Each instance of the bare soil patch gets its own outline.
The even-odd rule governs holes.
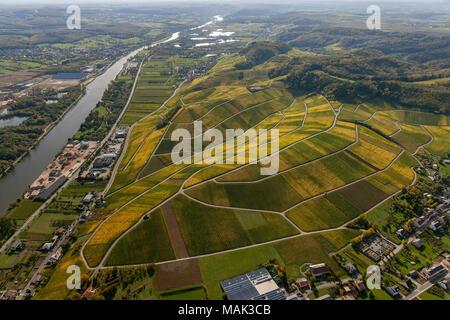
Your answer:
[[[191,260],[178,261],[156,266],[157,268],[156,273],[154,281],[154,287],[156,291],[160,292],[193,285],[197,285],[202,283],[202,279],[197,259]]]
[[[164,218],[172,245],[175,255],[177,259],[189,257],[182,235],[182,234],[177,221],[172,205],[168,202],[162,206],[162,210]]]

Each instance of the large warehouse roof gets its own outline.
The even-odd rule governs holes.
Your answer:
[[[229,300],[285,300],[285,297],[281,290],[272,278],[267,269],[263,268],[250,272],[221,282],[221,285]]]

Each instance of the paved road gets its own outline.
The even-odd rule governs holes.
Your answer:
[[[57,190],[50,198],[46,200],[40,208],[34,212],[20,228],[8,239],[5,242],[0,249],[0,253],[4,251],[21,232],[25,231],[28,226],[33,222],[35,218],[39,216],[42,212],[53,200],[58,194]],[[79,169],[73,173],[69,178],[58,190],[61,190],[74,180],[75,180],[78,175],[80,171],[80,169]]]
[[[32,283],[36,282],[37,277],[42,271],[45,267],[50,258],[61,246],[67,239],[69,235],[69,233],[67,230],[70,230],[75,227],[75,226],[78,222],[78,217],[67,229],[64,233],[58,240],[54,245],[52,249],[47,255],[33,274],[21,292],[16,298],[16,300],[21,300],[24,298],[25,290],[29,288]]]
[[[24,231],[32,222],[54,199],[58,195],[58,191],[56,191],[49,199],[45,201],[41,207],[33,213],[21,227],[5,242],[0,249],[0,253],[4,251],[20,233]],[[130,95],[125,106],[121,112],[118,118],[108,133],[96,149],[92,154],[94,154],[104,146],[114,132],[117,126],[124,114],[132,98],[137,84],[138,76],[136,76]],[[79,169],[72,174],[66,182],[58,190],[62,190],[71,182],[77,178],[80,171]],[[138,74],[141,72],[143,66],[143,62],[142,62],[139,69]],[[110,183],[108,181],[108,186]]]
[[[128,108],[129,104],[130,104],[136,88],[137,86],[139,76],[142,71],[143,66],[146,58],[143,58],[136,76],[133,86],[126,104],[122,110],[120,114],[115,123],[103,141],[102,145],[111,137],[122,118]],[[114,177],[118,169],[120,163],[125,153],[124,151],[128,147],[129,139],[130,134],[128,134],[125,142],[122,148],[122,152],[112,171],[111,177]],[[114,179],[109,179],[108,183],[103,192],[103,194],[106,194],[112,185]]]
[[[411,300],[413,299],[422,293],[429,289],[435,284],[439,281],[443,279],[447,274],[448,273],[444,273],[435,278],[432,282],[428,281],[424,283],[425,284],[419,286],[407,296],[402,299],[404,300]]]

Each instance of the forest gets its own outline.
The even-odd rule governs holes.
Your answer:
[[[245,56],[246,60],[245,62],[237,63],[235,66],[236,68],[241,70],[246,69],[250,69],[255,66],[263,63],[273,57],[280,54],[284,54],[288,52],[291,47],[285,43],[281,42],[267,41],[256,41],[251,43],[247,46],[240,50],[240,54]]]

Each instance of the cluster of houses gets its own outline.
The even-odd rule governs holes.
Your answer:
[[[208,70],[214,65],[216,60],[214,59],[208,59],[208,61],[198,64],[193,68],[191,67],[178,66],[175,68],[175,72],[177,75],[177,80],[180,81],[186,80],[188,83],[196,78],[201,77],[207,74]],[[216,55],[209,55],[209,57],[216,57]]]
[[[418,231],[421,232],[428,228],[429,229],[435,232],[439,231],[448,223],[450,214],[450,200],[447,196],[443,196],[444,202],[433,209],[431,208],[427,208],[422,216],[418,217],[412,219],[413,224],[417,227]],[[403,229],[400,229],[396,232],[399,237],[403,238],[407,235]]]
[[[76,231],[77,230],[72,227],[67,230],[65,228],[61,227],[57,229],[52,238],[51,241],[45,242],[41,248],[42,253],[51,253],[45,265],[45,267],[49,267],[53,266],[56,262],[60,260],[63,255],[63,251],[61,247],[59,247],[55,250],[52,252],[53,249],[60,239],[66,234],[70,235],[75,233]]]
[[[276,272],[272,272],[271,267],[256,270],[221,282],[221,287],[229,300],[309,300],[308,295],[312,293],[314,289],[307,278],[300,278],[289,281],[289,286],[285,288],[282,280],[278,277]],[[359,297],[366,289],[364,282],[360,276],[355,279],[348,279],[343,282],[329,282],[329,277],[333,273],[325,263],[309,264],[307,271],[311,278],[323,285],[327,286],[338,287],[340,292],[336,300],[353,300]],[[331,296],[327,294],[314,299],[317,300],[334,300]]]
[[[88,209],[91,204],[91,203],[95,201],[98,194],[97,191],[93,190],[85,195],[82,201],[82,204],[78,205],[76,209],[82,212],[79,218],[79,222],[83,223],[87,221],[91,215],[92,214],[90,210],[85,208],[88,207]],[[102,204],[105,201],[101,200]],[[95,204],[99,206],[97,203]]]
[[[421,167],[417,167],[417,171],[422,171],[426,173],[428,177],[431,181],[438,181],[442,178],[441,177],[439,174],[439,168],[438,164],[434,163],[430,161],[425,161],[424,166],[425,164],[425,167],[419,166]],[[447,161],[449,160],[444,160]]]
[[[82,177],[92,179],[107,179],[109,175],[113,165],[115,161],[118,157],[121,151],[122,145],[125,140],[128,131],[128,127],[122,126],[117,128],[112,139],[108,140],[105,146],[96,157],[92,163],[86,171],[82,175]]]
[[[310,265],[308,270],[312,277],[317,281],[322,281],[323,284],[327,285],[331,284],[332,287],[337,287],[341,293],[334,300],[355,300],[366,290],[365,284],[357,270],[351,263],[347,263],[346,267],[347,267],[350,274],[352,274],[352,278],[342,281],[338,281],[334,283],[326,282],[327,277],[332,274],[328,266],[325,263],[315,264]],[[300,278],[295,281],[295,285],[300,291],[305,293],[312,292],[308,280],[305,278]],[[333,298],[328,293],[314,299],[317,300],[333,300]]]
[[[41,249],[41,251],[45,253],[50,252],[58,240],[60,236],[56,235],[50,240],[52,241],[46,242],[44,243]]]

